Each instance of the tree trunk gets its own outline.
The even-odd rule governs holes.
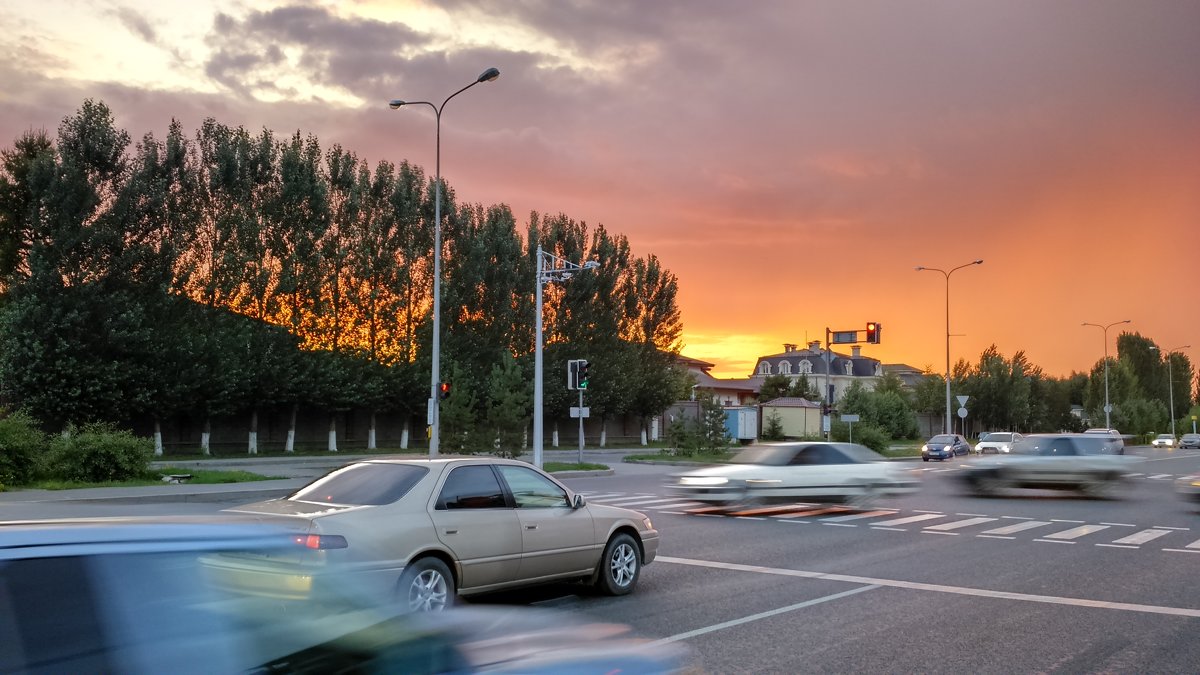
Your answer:
[[[557,448],[559,445],[559,434],[557,422],[555,422],[552,432],[552,447]]]
[[[285,445],[285,452],[289,453],[293,453],[295,449],[295,434],[298,409],[298,404],[294,403],[292,406],[291,411],[288,430]]]
[[[402,431],[401,444],[401,449],[407,450],[409,446],[410,434],[410,420],[406,417]]]
[[[160,421],[156,418],[154,421],[154,440],[155,456],[162,456],[163,452],[162,437]]]
[[[600,448],[606,447],[607,431],[606,419],[602,419],[601,424],[601,431],[599,445]]]
[[[641,435],[640,441],[642,446],[648,446],[648,436],[646,428],[643,426],[641,429],[640,437]]]
[[[257,436],[258,428],[258,418],[257,409],[254,409],[251,414],[249,435],[248,442],[248,454],[258,454]]]
[[[210,455],[211,453],[210,445],[211,433],[211,419],[206,415],[203,425],[201,436],[200,448],[203,455]]]
[[[337,440],[336,413],[330,413],[330,420],[328,438],[328,452],[337,452]]]
[[[370,422],[369,424],[367,450],[376,450],[376,415],[374,410],[370,414]]]

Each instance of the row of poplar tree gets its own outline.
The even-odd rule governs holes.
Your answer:
[[[397,412],[422,421],[429,392],[435,185],[420,168],[406,162],[370,164],[339,145],[323,150],[314,136],[280,137],[265,129],[256,134],[208,118],[191,137],[173,120],[163,140],[147,134],[134,144],[104,103],[90,100],[61,122],[56,139],[42,131],[28,131],[0,154],[0,387],[8,407],[25,409],[52,430],[67,424],[249,415],[266,407],[345,409]],[[571,261],[595,260],[599,268],[544,288],[546,420],[565,418],[575,395],[565,389],[565,361],[581,357],[592,363],[588,401],[593,417],[633,416],[646,421],[682,396],[685,376],[675,365],[682,327],[675,278],[654,255],[635,257],[626,238],[566,217],[531,214],[523,237],[508,206],[460,203],[442,182],[441,373],[453,386],[442,412],[443,444],[453,449],[518,448],[531,420],[537,247]]]

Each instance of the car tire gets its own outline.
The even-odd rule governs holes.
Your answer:
[[[927,462],[929,461],[929,458],[927,457],[922,457],[922,461]]]
[[[872,508],[880,496],[879,486],[873,485],[867,485],[863,487],[863,492],[846,496],[843,501],[847,507],[858,510],[868,510]]]
[[[626,595],[634,589],[640,576],[641,564],[640,547],[633,537],[623,532],[612,537],[606,545],[598,567],[595,587],[602,593],[613,596]]]
[[[991,496],[995,496],[1003,486],[1003,481],[998,475],[992,474],[986,474],[975,477],[973,484],[975,494],[986,497]]]
[[[436,557],[424,557],[416,560],[409,564],[401,576],[397,589],[397,599],[405,612],[433,612],[442,611],[453,606],[456,595],[455,580],[448,566]]]
[[[1106,476],[1102,476],[1094,479],[1083,484],[1080,489],[1085,496],[1095,499],[1107,499],[1114,498],[1118,489],[1118,479]]]

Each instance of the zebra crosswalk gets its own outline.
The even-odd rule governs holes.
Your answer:
[[[1031,542],[1053,544],[1085,544],[1120,549],[1159,548],[1165,552],[1200,553],[1200,540],[1191,528],[1163,526],[1144,526],[1128,523],[1089,523],[1085,521],[974,513],[952,513],[922,510],[903,511],[885,508],[857,509],[839,505],[800,503],[755,507],[718,507],[690,500],[651,494],[634,494],[614,492],[582,492],[588,501],[669,514],[750,519],[796,524],[820,524],[845,528],[861,527],[873,530],[901,532],[915,531],[922,533],[1004,540],[1027,538]]]

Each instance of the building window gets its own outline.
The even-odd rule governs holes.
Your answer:
[[[760,363],[759,370],[759,375],[767,375],[771,374],[771,369],[769,363],[764,361],[765,362]]]
[[[800,374],[812,374],[812,364],[809,360],[805,359],[800,361],[798,365],[798,370]]]
[[[787,375],[791,375],[791,363],[786,361],[781,361],[779,365],[779,374]]]

